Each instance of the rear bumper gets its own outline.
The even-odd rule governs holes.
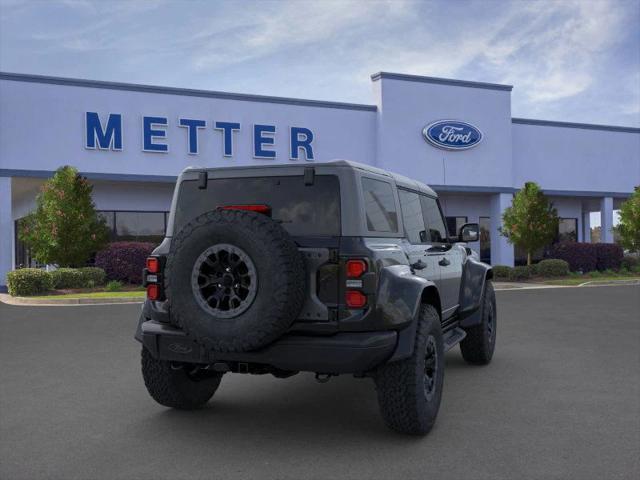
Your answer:
[[[287,334],[268,346],[256,351],[236,353],[225,353],[215,352],[205,349],[188,338],[183,331],[172,326],[142,317],[135,337],[157,358],[164,360],[208,364],[219,362],[236,362],[266,365],[287,371],[306,371],[322,373],[364,373],[373,369],[391,357],[397,345],[397,331],[340,333],[329,336],[310,336]]]

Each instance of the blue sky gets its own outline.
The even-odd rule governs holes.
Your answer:
[[[380,70],[514,85],[512,115],[519,117],[634,126],[640,126],[640,0],[592,1],[447,1],[443,2],[383,1],[280,1],[276,2],[210,1],[60,1],[0,0],[0,70],[27,73],[362,103],[372,103],[369,75]]]

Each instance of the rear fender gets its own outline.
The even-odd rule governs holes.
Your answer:
[[[481,321],[481,307],[484,289],[486,280],[493,278],[493,273],[490,266],[471,257],[468,257],[464,265],[463,274],[461,281],[460,298],[458,314],[460,321],[460,326],[466,328],[478,325]]]
[[[395,265],[386,267],[381,272],[377,302],[379,314],[384,316],[386,323],[403,323],[408,325],[398,332],[398,341],[395,351],[389,361],[394,361],[409,357],[412,353],[414,344],[421,303],[427,300],[435,305],[440,315],[440,301],[437,288],[433,282],[422,277],[416,276],[407,265]]]

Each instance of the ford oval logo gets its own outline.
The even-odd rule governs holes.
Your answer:
[[[462,150],[472,148],[481,142],[483,135],[481,131],[473,125],[461,121],[451,120],[440,120],[427,125],[423,130],[423,134],[426,140],[433,145],[439,148],[453,150]]]

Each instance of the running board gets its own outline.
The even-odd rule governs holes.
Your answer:
[[[457,327],[445,333],[443,337],[444,345],[444,352],[448,351],[458,344],[466,337],[466,332],[462,329]]]

